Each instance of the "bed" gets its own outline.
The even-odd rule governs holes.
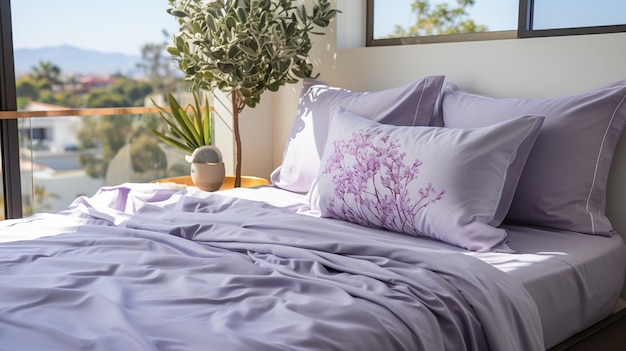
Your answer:
[[[493,99],[468,93],[439,76],[427,76],[397,88],[360,94],[312,80],[305,80],[292,132],[281,165],[271,175],[272,184],[210,193],[172,183],[128,183],[101,188],[95,195],[78,197],[66,210],[0,222],[0,350],[547,350],[610,315],[615,310],[624,283],[626,247],[603,212],[608,171],[624,123],[626,86],[623,82],[575,96],[542,100]],[[585,130],[572,146],[559,133],[570,135]],[[567,182],[548,175],[569,170]],[[548,158],[551,149],[569,157]],[[590,125],[583,121],[591,115],[596,120]],[[541,166],[548,161],[554,168]]]

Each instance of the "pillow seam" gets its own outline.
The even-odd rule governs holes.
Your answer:
[[[417,117],[418,117],[421,104],[426,88],[428,85],[430,78],[430,76],[429,76],[425,78],[424,84],[422,84],[420,96],[417,102],[417,105],[414,113],[414,117],[412,122],[412,126],[416,126]]]
[[[626,98],[626,95],[623,95],[620,101],[614,110],[610,120],[605,130],[596,159],[592,181],[587,198],[585,209],[589,215],[591,224],[591,233],[596,235],[595,222],[595,217],[594,213],[590,209],[591,198],[595,188],[597,180],[600,160],[606,145],[607,141],[607,136],[610,130],[612,129],[617,112],[623,105]]]

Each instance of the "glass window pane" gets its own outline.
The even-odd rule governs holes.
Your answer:
[[[475,0],[472,4],[465,6],[454,0],[432,0],[428,1],[404,0],[375,0],[374,5],[374,39],[397,37],[450,34],[472,32],[487,32],[509,30],[517,29],[518,5],[518,0]],[[446,21],[443,14],[452,15],[451,20]]]
[[[159,178],[189,175],[189,164],[185,161],[183,153],[158,141],[149,130],[161,124],[158,114],[136,115],[91,116],[83,117],[43,117],[19,120],[19,128],[22,133],[21,151],[23,211],[25,215],[37,212],[59,211],[66,207],[79,195],[93,195],[98,188],[105,185],[114,185],[126,182],[148,182]],[[78,145],[92,144],[91,148],[62,145],[56,145],[59,140],[77,140]],[[51,137],[42,141],[35,138],[37,130],[43,130]]]
[[[166,13],[168,1],[140,0],[110,0],[97,2],[80,0],[21,0],[12,2],[12,16],[18,110],[49,111],[47,116],[19,120],[20,154],[23,207],[24,215],[44,211],[55,211],[65,208],[76,196],[93,194],[100,186],[130,182],[146,182],[159,178],[190,174],[183,153],[165,146],[149,131],[153,128],[163,128],[163,123],[158,115],[153,114],[68,116],[58,112],[68,109],[82,109],[118,107],[154,107],[151,98],[162,104],[167,91],[179,96],[185,91],[180,74],[172,65],[164,47],[170,42],[170,35],[179,29],[175,18]]]
[[[619,25],[626,24],[626,1],[622,0],[596,0],[592,1],[586,0],[534,0],[533,23],[533,30],[586,27],[610,25]]]

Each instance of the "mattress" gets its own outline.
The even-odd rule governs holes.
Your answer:
[[[542,323],[545,346],[549,348],[606,317],[613,311],[624,283],[624,268],[626,264],[626,247],[619,234],[609,237],[588,235],[579,233],[509,225],[504,225],[510,236],[509,246],[517,253],[479,253],[467,251],[451,245],[433,240],[416,238],[407,236],[407,240],[422,240],[434,250],[451,250],[475,257],[510,275],[524,286],[537,304]],[[282,190],[271,186],[257,189],[245,188],[226,190],[225,195],[265,202],[269,205],[292,209],[304,214],[316,216],[316,212],[306,211],[307,203],[305,195]]]

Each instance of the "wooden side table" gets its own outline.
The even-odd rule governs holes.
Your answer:
[[[241,187],[250,187],[270,184],[269,180],[260,177],[250,176],[241,176]],[[182,185],[190,186],[194,186],[191,176],[180,176],[178,177],[163,178],[152,181],[155,183],[174,183]],[[235,176],[226,175],[222,185],[219,190],[231,189],[235,187],[234,186]]]

